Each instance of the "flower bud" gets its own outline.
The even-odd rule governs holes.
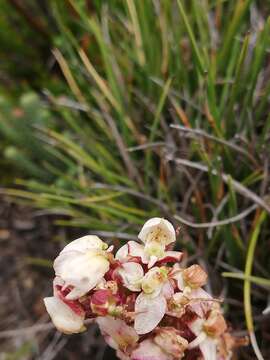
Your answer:
[[[206,284],[207,278],[208,277],[207,274],[199,265],[195,264],[183,270],[182,274],[185,282],[188,286],[194,289],[201,287]]]

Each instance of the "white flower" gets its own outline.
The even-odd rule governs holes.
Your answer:
[[[48,297],[44,298],[44,302],[46,309],[50,316],[52,321],[57,329],[61,332],[66,334],[79,333],[85,330],[84,323],[84,313],[78,314],[73,311],[69,306],[56,297]]]
[[[148,243],[155,242],[165,245],[167,245],[173,242],[175,242],[176,238],[176,234],[173,226],[168,220],[161,218],[151,218],[144,224],[138,236],[139,239],[146,244]]]
[[[121,262],[124,262],[131,258],[138,258],[144,264],[148,264],[148,268],[153,267],[159,261],[159,265],[164,263],[177,261],[178,263],[181,259],[183,254],[184,253],[176,251],[166,251],[166,245],[162,242],[150,241],[143,245],[138,243],[134,241],[130,241],[120,248],[117,252],[115,258]]]
[[[66,299],[73,300],[78,298],[84,295],[98,284],[109,269],[110,264],[108,258],[108,253],[104,251],[108,246],[96,236],[85,236],[70,243],[64,248],[54,262],[54,267],[56,275],[62,280],[64,281],[64,287],[72,287],[71,291],[67,294]]]
[[[165,258],[167,256],[166,251],[166,246],[173,242],[175,242],[176,238],[176,234],[173,225],[168,221],[164,219],[160,218],[152,218],[145,223],[138,236],[138,237],[145,245],[144,254],[147,258],[148,267],[150,268],[158,261]],[[175,256],[177,253],[169,254]]]
[[[144,293],[151,295],[153,297],[158,296],[161,292],[162,289],[168,278],[168,273],[165,267],[158,268],[160,267],[154,267],[149,270],[143,277],[141,286]]]

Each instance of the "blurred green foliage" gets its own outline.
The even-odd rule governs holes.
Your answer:
[[[167,216],[177,224],[174,214],[197,223],[208,222],[234,217],[252,204],[256,195],[262,200],[260,204],[269,214],[269,135],[270,127],[269,104],[269,69],[270,22],[267,16],[270,10],[268,3],[256,1],[195,1],[148,0],[78,1],[46,1],[41,9],[34,1],[24,6],[41,28],[13,7],[15,1],[6,2],[0,16],[0,26],[7,30],[1,33],[0,51],[6,61],[5,65],[1,64],[1,76],[6,76],[7,87],[1,87],[0,125],[4,166],[10,165],[18,187],[7,189],[6,193],[25,199],[35,206],[60,215],[58,224],[100,231],[132,233],[150,216]],[[198,229],[183,233],[182,239],[190,252],[202,252],[217,267],[220,261],[243,270],[249,239],[257,225],[260,209],[240,221],[206,230]],[[269,277],[269,226],[261,226],[256,254],[261,263],[253,262],[258,276]],[[206,164],[208,171],[202,171],[201,166]]]

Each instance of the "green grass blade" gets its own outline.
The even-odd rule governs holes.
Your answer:
[[[177,0],[178,5],[180,14],[184,23],[184,25],[188,34],[191,44],[191,45],[196,63],[198,65],[198,69],[201,75],[205,75],[206,71],[205,64],[204,66],[203,58],[200,52],[197,44],[195,38],[194,34],[191,27],[186,13],[181,0]]]

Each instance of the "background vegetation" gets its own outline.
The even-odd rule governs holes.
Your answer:
[[[3,185],[1,192],[35,208],[45,209],[43,214],[53,214],[52,220],[59,225],[96,233],[111,241],[115,238],[124,241],[134,237],[142,223],[151,216],[165,216],[180,227],[179,246],[187,251],[193,262],[197,257],[209,269],[212,292],[227,299],[225,310],[236,331],[253,333],[255,327],[260,349],[267,360],[269,356],[269,315],[261,313],[267,306],[270,282],[269,245],[269,169],[270,118],[269,113],[270,76],[269,57],[270,33],[269,6],[267,2],[247,0],[179,1],[164,0],[28,1],[24,3],[14,0],[1,2],[0,27],[1,84],[0,91],[1,181]],[[255,358],[251,350],[246,349],[240,354],[244,358]]]

